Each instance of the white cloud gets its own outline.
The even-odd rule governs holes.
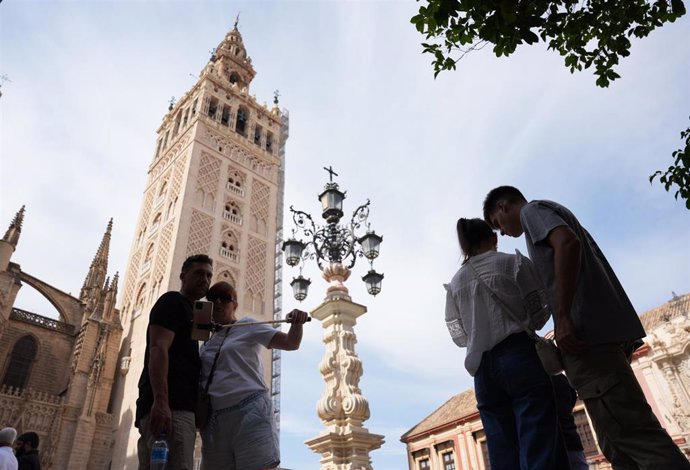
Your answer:
[[[455,220],[461,216],[480,216],[483,196],[495,184],[516,184],[530,197],[555,199],[570,207],[599,242],[639,310],[650,308],[670,298],[670,291],[687,292],[690,284],[687,211],[658,185],[649,186],[647,175],[669,164],[690,109],[688,17],[668,25],[633,46],[632,55],[621,63],[621,78],[604,91],[596,88],[590,72],[571,75],[562,64],[562,58],[542,47],[520,49],[515,57],[496,59],[488,48],[465,57],[456,72],[444,72],[434,81],[429,58],[421,54],[421,38],[408,21],[420,4],[412,2],[246,2],[228,7],[212,2],[97,2],[9,2],[0,17],[1,72],[9,75],[0,103],[0,223],[7,223],[22,204],[28,205],[22,238],[13,259],[29,272],[67,291],[78,292],[109,218],[115,218],[109,271],[124,270],[159,124],[171,95],[181,96],[232,23],[237,9],[242,11],[240,27],[258,75],[252,86],[260,101],[271,99],[273,89],[281,89],[281,104],[290,109],[291,126],[287,149],[286,204],[319,215],[316,197],[327,177],[321,167],[333,164],[347,193],[346,213],[371,197],[371,226],[385,237],[375,268],[385,274],[382,293],[372,299],[359,281],[367,266],[360,262],[348,283],[354,300],[370,308],[357,324],[357,351],[364,362],[363,393],[369,398],[373,416],[366,424],[372,432],[386,434],[387,445],[371,454],[377,470],[400,469],[406,466],[399,435],[472,382],[463,367],[464,352],[451,344],[443,323],[443,283],[451,277],[461,261],[455,237]],[[301,443],[321,426],[314,409],[324,387],[317,368],[323,352],[319,323],[308,325],[301,350],[283,355],[283,462],[288,468],[316,468],[319,459]],[[315,308],[324,294],[325,284],[313,267],[305,272],[314,282],[303,308]],[[293,271],[285,268],[285,311],[296,305],[287,286]],[[501,238],[501,250],[524,249],[524,241]],[[27,297],[25,308],[44,308]]]

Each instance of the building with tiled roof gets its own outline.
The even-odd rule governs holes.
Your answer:
[[[685,454],[690,458],[690,293],[678,296],[674,294],[671,300],[640,315],[641,320],[647,333],[644,343],[633,355],[632,367],[656,416]],[[469,389],[452,397],[401,436],[401,441],[407,445],[408,464],[409,470],[490,470],[485,434],[476,405],[474,391]],[[590,470],[610,470],[610,465],[602,454],[596,442],[589,418],[582,403],[578,401],[574,410],[575,421],[583,444]]]
[[[660,325],[667,323],[673,319],[683,315],[687,315],[690,310],[690,293],[679,296],[673,293],[673,298],[668,302],[662,305],[652,309],[642,314],[640,318],[646,332],[650,332]]]
[[[454,396],[425,418],[418,424],[401,436],[401,440],[410,437],[417,437],[426,434],[430,434],[441,427],[445,427],[472,417],[478,413],[476,400],[473,389],[469,389]]]

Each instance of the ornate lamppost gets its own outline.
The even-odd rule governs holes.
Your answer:
[[[326,385],[325,390],[317,405],[317,412],[325,427],[324,431],[306,442],[310,449],[321,455],[321,470],[372,470],[369,453],[383,445],[384,436],[370,433],[362,424],[370,417],[369,405],[358,386],[363,370],[361,361],[353,349],[357,339],[353,328],[357,318],[367,311],[366,307],[352,302],[344,282],[348,279],[358,257],[369,260],[370,268],[363,278],[369,293],[376,296],[380,291],[383,275],[373,270],[373,261],[378,255],[382,237],[373,232],[367,223],[370,201],[358,207],[347,224],[340,224],[343,214],[343,201],[346,195],[332,179],[338,175],[330,168],[323,168],[329,172],[330,180],[318,197],[322,204],[322,214],[327,223],[319,227],[309,214],[290,207],[295,225],[292,237],[283,243],[287,265],[294,267],[300,264],[300,273],[291,283],[295,298],[300,301],[306,298],[311,281],[303,277],[301,269],[306,260],[315,259],[324,279],[329,283],[324,302],[311,312],[311,316],[321,321],[324,329],[323,341],[327,349],[319,366]],[[297,238],[298,233],[305,236],[306,242]]]

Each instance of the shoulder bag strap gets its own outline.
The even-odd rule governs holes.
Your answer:
[[[214,359],[205,388],[204,387],[204,392],[207,394],[213,378],[214,373],[219,356],[222,346],[224,342],[227,337],[231,327],[227,327],[224,336],[216,353]]]
[[[516,315],[514,313],[508,305],[491,289],[480,277],[474,266],[472,264],[470,259],[466,264],[467,264],[473,272],[475,277],[479,283],[481,285],[487,290],[492,298],[507,315],[514,321],[523,328],[530,338],[537,340],[539,337],[527,324]]]

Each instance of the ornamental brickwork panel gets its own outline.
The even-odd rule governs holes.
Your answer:
[[[180,190],[185,168],[186,163],[187,159],[187,155],[182,155],[175,163],[174,170],[173,172],[170,191],[172,201],[178,196]]]
[[[142,216],[141,221],[144,223],[149,220],[151,212],[154,195],[154,191],[152,190],[147,191],[145,195],[145,199],[142,211]],[[140,229],[142,228],[144,227],[140,227]]]
[[[259,239],[250,236],[248,243],[247,273],[246,276],[245,289],[254,294],[263,294],[265,288],[267,243]]]
[[[215,199],[220,176],[221,160],[205,152],[202,152],[199,170],[197,180],[197,188],[201,190],[205,195]]]
[[[202,253],[206,254],[210,253],[211,247],[211,241],[214,218],[193,209],[186,252],[186,256],[190,256],[194,254]]]
[[[128,275],[126,279],[126,283],[124,288],[124,292],[123,296],[122,305],[128,305],[133,295],[134,287],[136,280],[136,276]],[[137,270],[139,266],[139,262],[141,255],[141,250],[137,250],[133,255],[129,266],[128,267],[128,271]]]
[[[154,282],[160,279],[164,273],[166,265],[169,250],[171,242],[171,238],[174,226],[174,223],[168,223],[163,229],[158,243],[159,247],[158,248],[157,258],[153,278]]]
[[[270,188],[266,185],[255,179],[252,184],[251,203],[251,209],[250,218],[251,222],[250,226],[252,230],[263,235],[267,235],[267,224],[269,211],[270,197]]]

